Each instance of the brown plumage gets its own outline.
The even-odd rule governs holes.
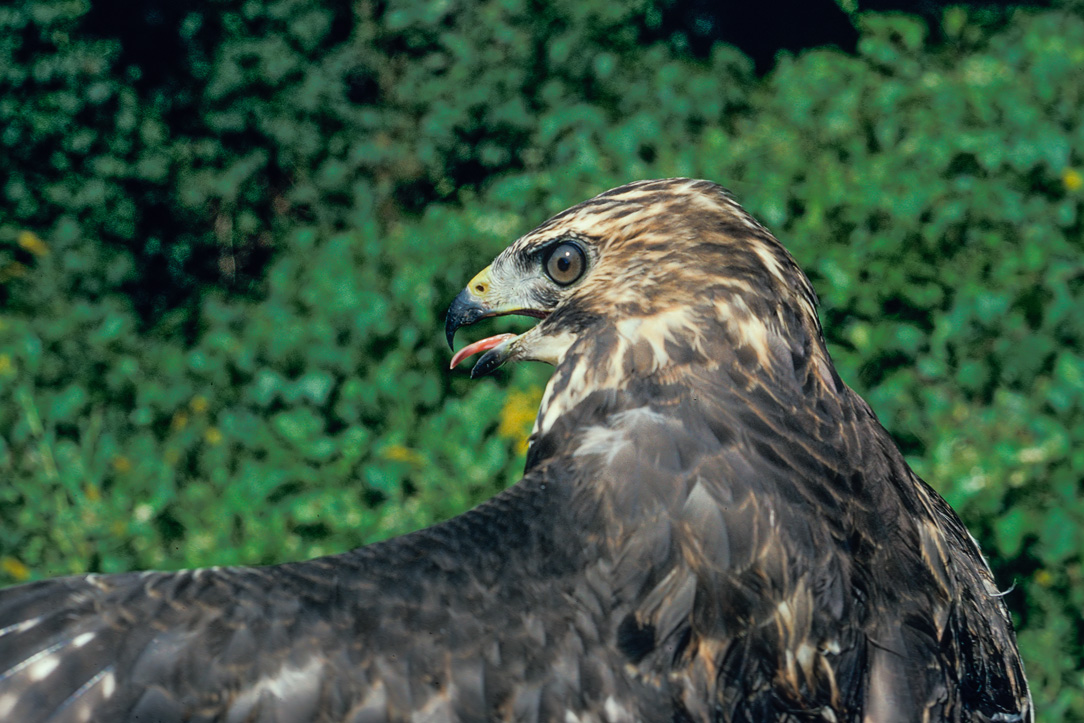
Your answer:
[[[441,525],[337,556],[281,566],[70,578],[0,592],[0,720],[28,721],[705,721],[1030,721],[1030,702],[1010,620],[979,549],[945,501],[913,474],[867,405],[839,380],[823,343],[810,284],[781,245],[714,183],[673,179],[629,184],[569,209],[514,243],[468,285],[449,310],[448,334],[488,316],[518,312],[542,319],[527,333],[478,341],[477,375],[522,358],[555,364],[533,433],[524,479],[486,504]]]

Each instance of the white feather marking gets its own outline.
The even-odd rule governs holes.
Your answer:
[[[811,674],[813,659],[815,653],[815,649],[805,641],[798,646],[796,657],[799,664],[808,676]]]
[[[537,432],[543,434],[549,430],[558,417],[562,415],[565,410],[561,404],[550,403],[544,406],[545,411],[537,425]]]
[[[784,600],[777,605],[777,611],[780,617],[788,628],[792,628],[794,624],[794,618],[792,609],[787,600]]]
[[[684,512],[695,517],[701,517],[718,509],[719,505],[703,483],[698,480],[688,495],[683,508]]]
[[[633,718],[625,707],[618,703],[613,696],[608,696],[604,704],[604,710],[606,717],[608,723],[631,723]]]
[[[6,720],[18,701],[18,696],[14,693],[8,693],[0,696],[0,719]]]
[[[586,379],[587,365],[582,363],[577,365],[573,368],[568,380],[565,393],[576,399],[583,398],[586,385]]]
[[[102,694],[103,698],[107,699],[113,695],[116,689],[116,678],[113,672],[109,671],[106,675],[103,676],[101,686]]]
[[[523,347],[524,358],[547,363],[556,366],[560,364],[568,350],[576,340],[575,336],[566,332],[547,334],[543,336],[537,332],[533,333],[537,326],[521,335],[516,345]]]
[[[631,429],[641,425],[651,429],[662,426],[676,428],[680,425],[673,419],[654,410],[648,405],[627,410],[613,415],[614,423],[618,428]]]
[[[76,636],[70,644],[76,648],[81,648],[90,642],[97,635],[93,632],[87,632]]]
[[[781,266],[776,256],[769,251],[766,247],[758,245],[755,248],[755,252],[768,270],[777,280],[785,284],[786,280]]]
[[[713,196],[711,201],[722,201],[733,212],[731,216],[753,231],[765,231],[764,227],[760,224],[749,214],[744,210],[738,202],[728,196],[721,198],[722,199]],[[713,204],[711,210],[715,210],[718,207]]]
[[[606,465],[612,464],[617,454],[627,447],[630,443],[623,431],[599,426],[594,426],[588,428],[581,433],[580,438],[581,442],[574,452],[574,456],[597,455],[604,456]]]
[[[555,375],[548,383],[534,428],[534,434],[545,434],[561,415],[572,409],[591,392],[622,387],[627,382],[626,361],[631,349],[637,344],[647,343],[651,356],[645,361],[649,367],[640,371],[644,373],[653,373],[672,364],[666,344],[679,337],[698,340],[699,332],[692,323],[686,310],[674,308],[648,316],[634,317],[619,321],[616,326],[618,344],[607,353],[610,363],[592,368],[581,361],[565,373],[571,375],[562,380],[559,393],[554,393],[559,377]],[[570,336],[562,339],[554,347],[560,349],[561,358],[553,362],[558,365],[574,339]],[[538,349],[530,345],[525,358],[540,359]],[[526,338],[530,331],[521,338]]]
[[[38,624],[45,616],[38,616],[8,626],[4,628],[0,629],[0,638],[7,634],[23,632],[32,628]]]
[[[624,337],[628,339],[635,339],[637,331],[643,322],[642,317],[632,317],[618,321],[616,325],[617,331]]]
[[[243,719],[258,702],[263,694],[267,693],[281,700],[291,696],[307,693],[320,685],[319,674],[323,665],[320,660],[313,658],[303,667],[284,665],[273,675],[262,678],[238,696],[229,710],[230,720]],[[242,713],[239,719],[237,713]]]
[[[631,344],[641,340],[646,341],[651,348],[656,368],[646,371],[650,372],[669,365],[671,361],[665,343],[678,337],[697,338],[698,332],[691,323],[688,312],[682,308],[673,308],[650,316],[636,317],[619,321],[616,325],[617,332]]]
[[[58,654],[54,653],[43,657],[30,665],[27,669],[27,675],[31,681],[40,681],[47,677],[59,666],[60,658]]]
[[[318,683],[317,675],[322,667],[322,662],[315,658],[303,667],[299,668],[284,665],[275,676],[263,679],[257,683],[256,687],[269,692],[276,697],[283,699],[295,693],[300,689],[309,687]]]
[[[730,328],[744,345],[753,349],[761,364],[767,365],[770,361],[771,355],[768,337],[768,330],[764,322],[753,314],[744,300],[740,295],[736,295],[726,300],[716,300],[715,305],[719,318],[726,320]]]
[[[625,377],[625,366],[626,356],[628,349],[628,342],[624,336],[618,335],[616,338],[616,344],[609,356],[609,363],[605,371],[607,379],[619,379]]]

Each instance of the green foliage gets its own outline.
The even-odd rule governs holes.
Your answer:
[[[467,259],[449,261],[455,251],[500,242],[488,232],[435,212],[434,218],[411,229],[433,244],[405,244],[401,232],[381,235],[371,224],[345,236],[299,228],[289,240],[291,250],[270,271],[265,299],[231,304],[221,295],[208,296],[202,306],[199,341],[188,346],[173,337],[141,337],[132,311],[114,303],[88,304],[41,297],[35,315],[7,317],[0,332],[0,373],[5,376],[0,426],[8,430],[2,461],[12,485],[4,487],[2,547],[43,573],[75,572],[88,566],[110,571],[132,567],[273,561],[347,548],[449,516],[494,493],[513,478],[507,469],[515,441],[492,437],[502,399],[491,385],[462,385],[451,395],[438,313],[454,285],[472,273]]]
[[[549,3],[543,15],[522,0],[456,4],[414,0],[386,8],[377,3],[314,3],[309,0],[222,0],[176,17],[180,32],[147,49],[144,66],[121,42],[123,26],[113,17],[133,12],[110,2],[25,0],[0,12],[0,167],[7,203],[0,207],[0,240],[26,228],[71,239],[83,264],[110,273],[67,278],[66,295],[125,291],[147,322],[174,308],[190,309],[206,285],[256,294],[268,260],[297,224],[344,231],[373,216],[386,224],[507,170],[535,169],[575,158],[584,126],[603,134],[616,113],[640,109],[645,98],[627,98],[626,74],[643,75],[656,65],[676,82],[653,101],[677,105],[674,114],[651,115],[639,132],[667,132],[667,115],[702,124],[715,121],[736,95],[717,79],[686,83],[681,65],[662,47],[640,57],[636,40],[660,18],[644,0],[604,8],[570,0]],[[731,51],[716,69],[724,75],[748,73],[748,63]],[[92,251],[79,242],[83,236],[99,242]]]
[[[451,516],[514,480],[522,466],[523,419],[546,370],[524,367],[492,384],[446,374],[440,314],[459,288],[515,235],[591,194],[636,178],[687,175],[720,180],[793,251],[821,294],[826,334],[840,373],[871,402],[919,472],[949,499],[984,546],[1016,618],[1041,721],[1084,720],[1084,488],[1084,84],[1084,21],[1073,13],[1017,14],[992,37],[961,8],[947,11],[935,46],[924,23],[908,16],[858,15],[863,37],[856,57],[825,50],[784,59],[760,82],[740,54],[721,46],[705,61],[690,60],[674,45],[637,46],[638,32],[656,22],[648,6],[553,2],[544,18],[515,0],[463,6],[404,1],[382,15],[368,2],[350,10],[285,0],[273,4],[220,2],[219,13],[184,17],[183,64],[151,84],[113,39],[80,33],[91,9],[81,3],[29,2],[0,10],[0,295],[0,471],[0,573],[6,581],[80,571],[280,561],[339,550]]]

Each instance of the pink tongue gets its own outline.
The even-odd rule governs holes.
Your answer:
[[[461,361],[473,355],[493,348],[516,335],[508,333],[489,337],[475,342],[464,347],[453,356],[450,363],[450,369],[454,369]]]

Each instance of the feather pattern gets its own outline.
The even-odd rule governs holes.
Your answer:
[[[71,577],[0,591],[0,719],[35,723],[77,721],[381,722],[404,721],[923,721],[1031,721],[1031,704],[1009,616],[977,545],[945,502],[910,470],[868,406],[838,378],[822,340],[812,287],[782,246],[717,185],[670,178],[620,187],[564,212],[514,243],[493,263],[492,293],[535,301],[539,325],[522,337],[557,360],[537,420],[523,480],[480,507],[432,528],[335,556],[277,566]],[[584,246],[590,272],[570,289],[552,289],[531,262],[546,245],[569,238]]]

